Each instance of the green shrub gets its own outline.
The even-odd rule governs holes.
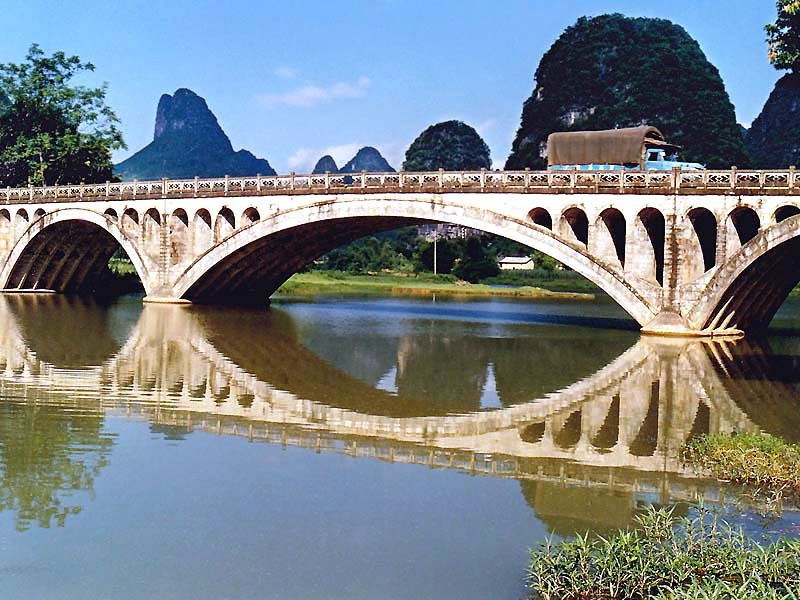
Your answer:
[[[782,538],[764,547],[746,538],[742,531],[701,511],[698,519],[676,518],[669,509],[651,509],[637,518],[637,528],[620,531],[608,537],[584,535],[574,540],[555,543],[549,540],[532,552],[527,581],[534,597],[544,600],[637,599],[654,598],[665,600],[692,598],[760,598],[797,599],[800,588],[800,541]]]
[[[699,471],[719,479],[729,480],[738,484],[752,485],[774,489],[788,489],[800,492],[800,445],[787,443],[780,438],[767,434],[738,434],[734,435],[712,434],[700,436],[692,440],[684,447],[683,456],[685,462]]]

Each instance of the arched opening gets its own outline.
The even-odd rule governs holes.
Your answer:
[[[635,273],[643,278],[653,280],[663,286],[664,253],[665,241],[665,220],[663,214],[656,208],[645,208],[639,212],[635,221],[632,244],[627,253],[629,265],[635,263]]]
[[[550,214],[546,209],[539,207],[532,209],[528,214],[528,217],[532,220],[534,224],[552,231],[552,218]]]
[[[687,215],[694,233],[687,255],[684,259],[684,263],[691,273],[690,280],[714,267],[716,263],[717,235],[717,220],[711,211],[702,207],[691,209]],[[702,266],[700,261],[702,257]]]
[[[141,282],[133,265],[128,260],[126,274],[122,276],[110,268],[109,263],[115,252],[126,257],[115,237],[100,226],[90,222],[76,219],[60,221],[44,228],[31,238],[14,263],[5,286],[9,289],[33,289],[50,290],[66,293],[92,293],[98,295],[115,295],[133,290],[128,288],[132,282],[136,288],[141,288]]]
[[[572,412],[566,419],[562,421],[563,424],[561,428],[554,432],[553,439],[556,446],[563,449],[568,449],[573,447],[580,441],[581,433],[582,411],[579,409]]]
[[[729,214],[727,221],[728,249],[734,251],[748,242],[757,235],[760,227],[760,221],[758,215],[752,208],[746,207],[738,207]]]
[[[0,209],[0,251],[9,251],[13,244],[13,240],[14,236],[10,235],[10,231],[12,227],[11,216],[7,209]]]
[[[626,221],[624,215],[618,210],[614,208],[607,208],[600,213],[596,229],[597,235],[594,241],[594,250],[597,254],[613,261],[615,258],[619,263],[620,268],[625,266]]]
[[[775,222],[779,223],[789,218],[800,214],[800,208],[796,206],[791,205],[787,205],[779,208],[775,211],[774,216]]]
[[[119,217],[117,211],[112,208],[109,208],[104,211],[104,215],[109,218],[115,220]]]
[[[703,327],[725,327],[736,328],[749,333],[759,333],[766,329],[778,310],[794,287],[800,283],[800,236],[789,239],[766,251],[751,263],[730,283],[724,280],[718,282],[712,281],[709,286],[721,283],[726,286],[723,292],[717,298],[712,288],[706,292],[714,298],[714,308],[704,315]]]
[[[260,215],[257,209],[250,207],[243,212],[241,221],[243,226],[248,226],[260,220]]]
[[[263,219],[246,229],[241,228],[225,239],[225,243],[213,245],[200,254],[177,277],[172,289],[176,297],[198,302],[262,303],[290,277],[323,255],[357,239],[405,227],[427,225],[436,220],[435,215],[421,212],[417,206],[406,206],[400,200],[389,209],[396,214],[374,216],[374,207],[356,200],[347,207],[347,216],[332,218],[320,213],[319,207],[314,205],[293,210],[291,222],[275,218]],[[487,234],[504,237],[545,254],[601,288],[641,325],[653,319],[654,312],[646,296],[617,277],[604,276],[605,265],[577,247],[556,240],[537,226],[512,219],[503,221],[500,214],[497,219],[488,219],[485,211],[469,206],[455,206],[449,221],[458,229],[467,229],[485,221]],[[407,217],[402,214],[407,208],[415,216]],[[628,252],[626,262],[631,259]]]
[[[142,252],[155,260],[160,256],[161,248],[161,230],[162,220],[159,212],[156,208],[151,208],[146,211],[143,217],[142,224]]]
[[[149,222],[154,225],[161,226],[161,216],[158,210],[152,208],[147,210],[145,214],[144,220],[145,228]]]
[[[42,217],[46,214],[44,209],[40,208],[38,208],[34,213],[34,219],[38,219]]]
[[[225,207],[219,211],[215,221],[214,232],[214,241],[218,242],[230,235],[235,229],[235,218],[233,213],[229,208]]]
[[[138,237],[139,231],[139,216],[137,210],[128,207],[124,212],[122,217],[121,228],[126,235],[133,238]]]
[[[191,246],[191,242],[190,230],[188,224],[188,215],[184,209],[178,208],[169,216],[169,230],[170,260],[171,264],[177,264],[185,261],[191,258],[187,251]]]
[[[181,224],[186,227],[188,227],[188,215],[184,209],[179,208],[174,211],[171,216],[171,220]]]
[[[588,219],[585,213],[582,209],[576,207],[572,207],[563,212],[561,219],[562,223],[562,234],[568,238],[572,238],[585,245],[588,243]]]
[[[24,209],[20,209],[16,212],[15,219],[15,224],[19,227],[23,227],[28,225],[29,219],[28,212]]]
[[[208,249],[213,243],[213,236],[211,216],[208,210],[204,209],[200,209],[195,213],[192,224],[192,244],[194,253],[199,254]]]

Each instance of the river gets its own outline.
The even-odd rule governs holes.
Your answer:
[[[234,599],[523,598],[528,549],[548,538],[626,527],[648,504],[670,506],[687,515],[699,501],[725,511],[752,532],[798,532],[800,520],[794,510],[764,521],[750,507],[747,493],[694,477],[678,460],[684,441],[703,432],[767,431],[800,441],[800,301],[791,297],[781,309],[769,338],[711,343],[641,337],[624,314],[609,301],[474,300],[373,298],[275,299],[270,308],[252,309],[143,305],[138,297],[124,297],[110,304],[58,296],[0,295],[0,598],[52,599],[116,598]]]

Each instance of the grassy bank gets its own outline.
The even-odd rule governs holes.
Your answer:
[[[387,295],[421,295],[444,294],[484,296],[508,296],[513,297],[593,299],[593,294],[575,292],[560,292],[531,286],[513,287],[494,287],[484,284],[472,284],[456,281],[452,276],[405,276],[389,274],[363,275],[352,275],[334,271],[313,271],[294,275],[276,293],[287,295],[362,294]]]
[[[634,600],[652,598],[663,600],[692,599],[717,600],[728,599],[762,600],[766,599],[797,600],[800,596],[800,541],[784,538],[764,547],[747,539],[741,531],[709,517],[694,519],[674,517],[670,511],[652,509],[639,518],[636,528],[619,532],[606,538],[582,536],[573,541],[557,543],[547,542],[532,552],[527,581],[534,597],[546,600],[627,599]]]
[[[700,472],[722,480],[727,480],[738,484],[757,486],[763,489],[791,491],[800,494],[800,445],[787,443],[780,438],[766,434],[741,434],[733,435],[713,434],[698,437],[689,442],[684,449],[684,461]]]
[[[526,286],[537,287],[554,291],[569,291],[591,293],[600,292],[599,288],[593,283],[574,271],[566,270],[557,270],[536,269],[532,270],[510,270],[502,271],[496,276],[484,279],[481,283],[492,285]]]

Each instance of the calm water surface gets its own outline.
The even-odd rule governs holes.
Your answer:
[[[790,298],[776,318],[770,338],[712,344],[640,337],[628,319],[610,302],[384,299],[275,300],[269,309],[224,309],[143,305],[133,296],[108,305],[61,297],[0,296],[0,598],[206,598],[211,599],[522,598],[528,549],[551,535],[566,536],[589,529],[602,532],[626,525],[648,504],[668,505],[686,514],[701,496],[709,506],[741,507],[736,518],[757,536],[763,525],[738,492],[692,477],[678,461],[678,450],[688,438],[707,431],[770,431],[798,442],[800,429],[800,302]],[[798,534],[798,518],[790,510],[769,529]]]

